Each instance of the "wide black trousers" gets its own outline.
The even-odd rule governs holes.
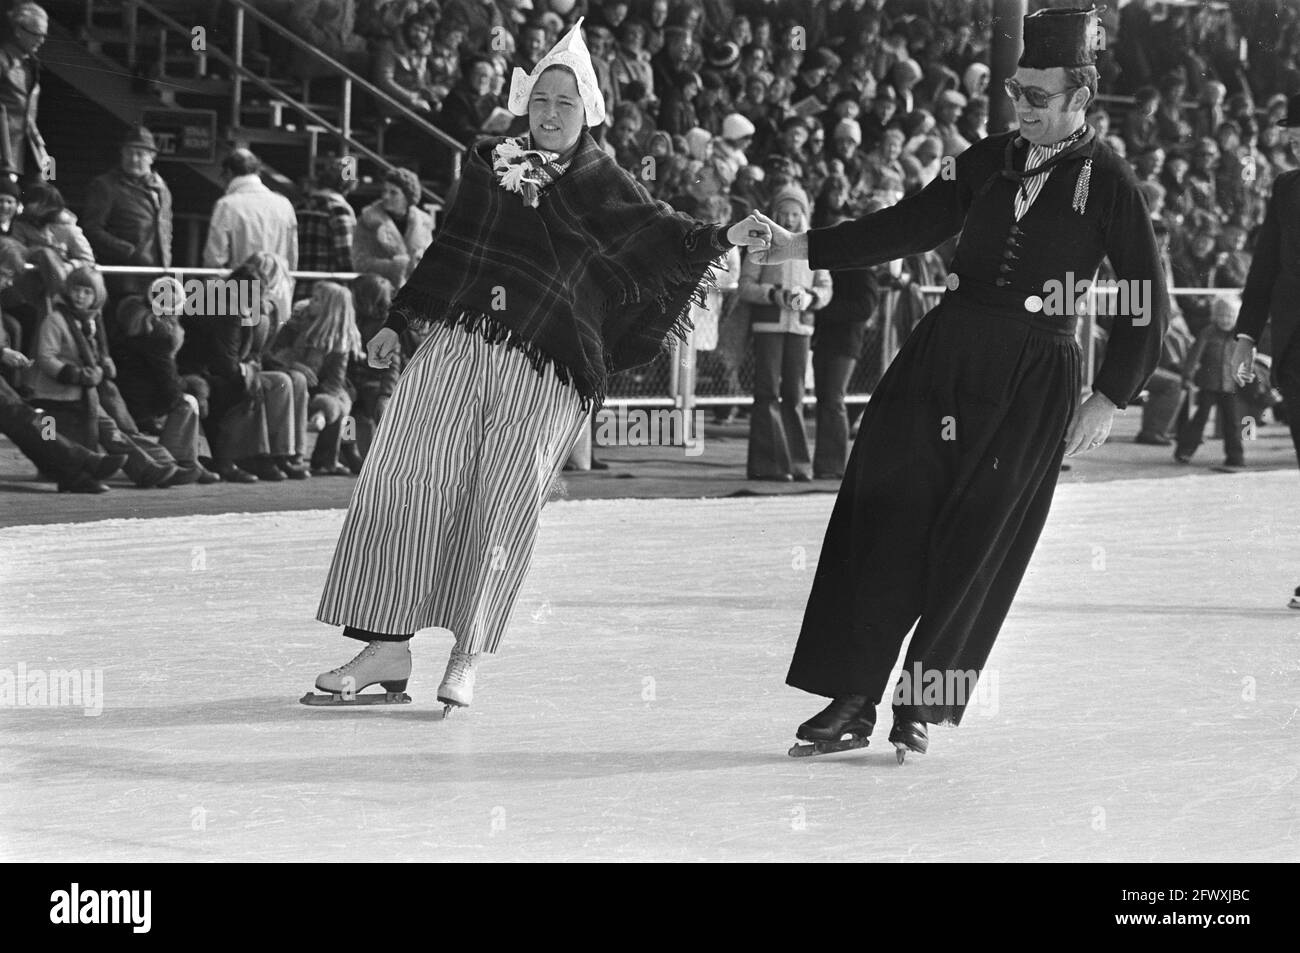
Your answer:
[[[1073,317],[1051,318],[949,295],[918,324],[883,377],[866,409],[827,530],[787,682],[793,687],[828,697],[862,693],[880,700],[906,634],[916,624],[903,670],[954,685],[981,672],[1028,564],[1050,508],[1068,429],[1080,399],[1081,351],[1073,335]],[[895,703],[896,714],[932,723],[959,723],[970,697],[923,697],[918,691]]]

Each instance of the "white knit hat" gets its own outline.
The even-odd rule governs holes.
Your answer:
[[[513,71],[508,103],[509,112],[517,116],[527,116],[529,98],[538,77],[550,66],[564,66],[573,71],[584,107],[587,126],[593,127],[604,122],[606,117],[605,105],[581,30],[583,19],[581,16],[567,34],[536,64],[530,74],[517,67]]]
[[[721,128],[722,139],[731,140],[739,140],[748,136],[753,136],[756,131],[754,124],[744,115],[737,113],[731,113],[724,118]]]

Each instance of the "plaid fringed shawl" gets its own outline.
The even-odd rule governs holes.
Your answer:
[[[714,278],[712,262],[729,248],[718,226],[701,224],[657,201],[584,132],[567,172],[542,191],[538,208],[527,208],[520,194],[501,188],[491,167],[491,152],[500,139],[487,139],[470,149],[461,181],[433,242],[391,305],[389,326],[455,323],[525,353],[539,373],[550,367],[562,381],[577,389],[586,408],[603,403],[609,374],[645,364],[667,347],[669,336],[685,339],[692,300],[704,304],[704,290]]]

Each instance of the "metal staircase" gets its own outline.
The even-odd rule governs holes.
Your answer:
[[[295,199],[320,158],[349,155],[355,159],[358,202],[378,193],[381,177],[405,158],[386,153],[384,138],[393,113],[427,136],[427,151],[455,174],[462,145],[343,64],[311,46],[247,0],[223,0],[207,4],[203,23],[195,23],[195,0],[83,0],[77,3],[53,1],[46,4],[51,16],[49,39],[41,55],[43,75],[51,74],[118,121],[114,130],[148,119],[161,127],[164,176],[182,164],[205,185],[189,213],[208,212],[221,187],[219,161],[228,148],[239,145],[254,149],[264,161],[267,184]],[[73,195],[89,172],[78,167],[78,130],[59,130],[60,121],[80,112],[64,105],[51,115],[51,100],[43,98],[41,122],[58,166],[59,185],[71,182]],[[282,66],[292,57],[311,59],[323,77],[308,81],[287,76]],[[449,182],[423,181],[423,202],[436,212],[444,203],[440,192]],[[245,49],[250,24],[256,25],[264,50]],[[102,121],[95,123],[82,108],[79,122],[89,122],[100,139],[110,134]]]

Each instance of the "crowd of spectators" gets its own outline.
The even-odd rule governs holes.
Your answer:
[[[0,292],[4,317],[5,433],[19,426],[15,397],[49,403],[83,428],[92,455],[75,472],[40,463],[65,488],[101,490],[104,468],[119,457],[141,485],[289,479],[356,471],[396,376],[366,368],[359,347],[432,238],[433,221],[421,202],[419,157],[432,151],[418,124],[391,107],[390,147],[414,160],[386,177],[380,197],[358,210],[347,198],[354,183],[338,162],[325,167],[297,209],[262,185],[256,155],[240,148],[225,157],[226,193],[216,204],[202,263],[260,283],[262,298],[231,322],[197,322],[144,305],[142,278],[92,280],[96,263],[171,267],[171,192],[152,164],[158,148],[147,130],[135,129],[122,145],[120,164],[92,182],[78,215],[30,172],[41,160],[38,51],[46,19],[36,3],[14,5],[0,50],[0,102],[7,104],[12,176],[0,176]],[[462,143],[527,127],[504,110],[511,69],[529,70],[580,16],[610,120],[594,132],[602,146],[655,196],[698,218],[737,219],[755,208],[775,214],[777,206],[815,227],[890,205],[926,186],[954,156],[989,134],[991,0],[296,0],[265,5],[300,37],[374,81],[396,100]],[[1086,118],[1133,165],[1165,252],[1171,285],[1239,289],[1273,180],[1299,161],[1275,125],[1300,87],[1300,9],[1270,0],[1186,5],[1133,1],[1103,13],[1108,54],[1100,58],[1101,94]],[[701,369],[734,394],[742,363],[753,384],[759,442],[770,449],[751,457],[750,476],[835,476],[842,470],[849,426],[842,398],[857,361],[897,345],[926,308],[918,286],[943,281],[943,248],[863,274],[774,274],[736,262],[697,319]],[[1183,294],[1162,371],[1184,383],[1196,372],[1185,363],[1224,307],[1209,295]],[[812,454],[798,433],[808,341],[818,373],[819,448]],[[364,272],[352,286],[286,278],[296,269]],[[298,56],[287,68],[305,80],[322,73],[316,59]],[[1143,442],[1169,442],[1169,425],[1144,426]],[[874,356],[862,380],[869,389],[884,363]],[[39,266],[24,273],[5,264],[16,255]],[[307,431],[318,430],[317,452],[305,462]],[[777,348],[767,331],[803,339]],[[124,364],[150,382],[123,382]]]

